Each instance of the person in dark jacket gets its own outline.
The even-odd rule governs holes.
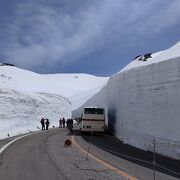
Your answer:
[[[42,127],[42,130],[45,130],[45,119],[43,117],[40,122]]]
[[[62,119],[60,117],[59,124],[59,128],[62,128]]]
[[[45,121],[46,127],[46,129],[47,131],[50,124],[49,119],[46,119],[46,123]]]
[[[64,116],[62,120],[63,128],[65,128],[65,120]]]
[[[67,125],[67,129],[68,127],[69,132],[72,132],[73,126],[73,119],[67,119],[66,123]]]

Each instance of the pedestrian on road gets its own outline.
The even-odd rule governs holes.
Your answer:
[[[42,130],[45,130],[45,119],[43,117],[40,122],[42,127]]]
[[[70,122],[68,118],[66,122],[67,128],[69,128],[69,122]]]
[[[73,119],[69,119],[69,127],[68,128],[71,133],[73,129]]]
[[[66,123],[67,125],[68,131],[69,129],[69,135],[72,131],[73,127],[73,119],[67,119]]]
[[[62,122],[63,124],[63,128],[65,128],[65,118],[63,117]]]
[[[47,131],[50,124],[49,119],[46,119],[46,123],[45,121],[46,127],[46,129]]]
[[[59,124],[59,128],[62,128],[62,123],[63,125],[62,119],[60,117]]]

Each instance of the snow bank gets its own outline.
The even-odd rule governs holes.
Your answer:
[[[166,50],[162,51],[152,54],[152,58],[150,58],[146,61],[139,61],[138,58],[134,60],[125,67],[120,71],[116,74],[122,73],[122,72],[136,68],[139,68],[143,66],[149,65],[154,63],[158,63],[164,61],[173,59],[177,57],[180,57],[180,42],[177,43],[173,46],[170,48]]]
[[[90,99],[81,107],[90,105],[105,104],[108,118],[108,125],[111,132],[118,138],[127,143],[139,148],[149,151],[153,151],[153,141],[155,138],[156,144],[156,153],[162,154],[176,159],[180,159],[180,133],[179,129],[180,125],[180,71],[180,43],[178,43],[170,49],[153,54],[151,58],[144,62],[136,59],[133,61],[118,73],[111,77],[108,82],[106,87],[106,91],[103,89]],[[73,112],[75,114],[79,111],[77,110]]]
[[[99,77],[87,74],[39,74],[29,71],[20,69],[15,67],[5,66],[0,66],[0,87],[3,88],[7,88],[14,89],[21,92],[42,92],[54,94],[58,94],[67,98],[71,101],[72,105],[72,109],[74,109],[80,106],[97,92],[107,83],[108,79],[108,77]]]
[[[39,122],[42,117],[48,118],[51,122],[51,126],[57,126],[59,118],[62,117],[68,118],[71,117],[71,110],[80,106],[88,99],[101,89],[102,86],[107,82],[108,78],[104,77],[97,77],[92,75],[84,74],[48,74],[44,75],[35,73],[30,71],[20,69],[16,67],[10,66],[5,66],[4,64],[0,66],[0,121],[1,125],[0,130],[0,138],[7,137],[7,134],[13,135],[39,129]]]
[[[0,139],[7,137],[8,133],[11,136],[23,133],[28,133],[26,132],[37,130],[41,128],[40,123],[40,119],[43,117],[50,119],[50,127],[54,126],[57,127],[58,125],[59,118],[62,117],[68,118],[71,117],[71,113],[70,109],[71,105],[68,99],[65,98],[58,95],[49,94],[45,93],[36,93],[32,94],[26,93],[22,93],[15,90],[5,89],[0,88],[0,125],[1,123],[0,132]]]
[[[127,143],[142,149],[152,151],[153,149],[153,139],[155,139],[157,144],[156,152],[165,155],[175,158],[180,159],[180,134],[179,129],[180,123],[179,119],[180,115],[180,73],[180,57],[166,61],[162,61],[158,63],[153,63],[143,67],[122,72],[110,79],[108,83],[108,96],[107,100],[108,108],[108,118],[111,129],[115,136]]]

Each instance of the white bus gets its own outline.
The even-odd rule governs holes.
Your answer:
[[[80,129],[81,131],[92,132],[92,131],[97,132],[104,132],[105,128],[105,112],[104,108],[92,107],[87,107],[83,109],[83,113],[81,118]]]

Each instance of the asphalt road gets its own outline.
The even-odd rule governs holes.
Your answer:
[[[153,179],[153,167],[148,164],[122,156],[127,155],[139,159],[149,161],[151,162],[153,158],[152,153],[145,152],[143,151],[124,144],[118,140],[111,136],[93,135],[89,146],[90,135],[86,134],[81,136],[77,133],[73,134],[78,144],[85,149],[84,153],[73,144],[69,147],[64,147],[64,141],[71,138],[66,128],[62,129],[53,129],[49,131],[45,131],[22,138],[10,145],[0,156],[0,180],[75,180],[73,179],[82,180],[119,180],[127,179],[127,176],[121,176],[121,173],[117,173],[117,171],[110,168],[104,164],[95,160],[89,155],[87,159],[87,150],[91,154],[93,154],[100,159],[112,165],[127,175],[140,179],[149,180]],[[157,156],[157,162],[164,166],[173,170],[179,173],[180,162],[172,160],[168,158]],[[180,178],[168,172],[167,172],[162,169],[156,169],[156,180],[174,180]],[[13,139],[0,140],[0,146],[1,146]]]
[[[12,144],[4,151],[0,155],[0,180],[67,180],[65,179],[72,180],[76,179],[79,180],[112,180],[127,179],[103,165],[99,163],[92,159],[86,159],[86,154],[81,152],[73,143],[72,146],[66,147],[64,145],[65,140],[72,139],[68,132],[66,128],[54,129],[30,135],[16,141]],[[0,142],[0,145],[10,141],[10,138]]]
[[[1,156],[0,161],[0,179],[5,180],[34,180],[32,179],[44,180],[63,179],[61,180],[67,179],[63,173],[57,168],[49,156],[47,149],[46,142],[49,137],[56,133],[57,130],[53,131],[50,131],[45,133],[37,134],[32,135],[19,140],[11,145]]]
[[[121,162],[123,161],[120,168],[124,168],[124,172],[125,171],[137,177],[139,177],[139,179],[154,179],[154,167],[152,163],[153,161],[153,153],[141,150],[127,144],[124,144],[123,142],[112,136],[107,134],[100,134],[94,133],[92,136],[91,143],[92,145],[109,153],[114,156],[108,159],[106,155],[106,157],[109,161],[109,163],[111,163],[117,166],[118,166],[118,161]],[[170,179],[180,179],[180,161],[179,161],[166,157],[156,154],[156,164],[160,166],[155,166],[155,178],[159,180],[160,179],[164,180],[165,179],[169,180]],[[88,143],[90,140],[90,134],[81,134],[82,138]],[[100,152],[99,155],[100,158],[105,158],[100,156],[102,156],[102,152]],[[94,153],[98,154],[96,149]],[[93,149],[92,152],[93,153]]]

